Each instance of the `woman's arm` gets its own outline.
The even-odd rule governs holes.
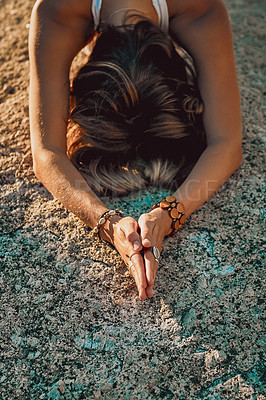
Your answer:
[[[242,158],[242,133],[240,99],[234,59],[232,35],[228,15],[224,4],[219,0],[168,0],[169,11],[172,16],[170,26],[170,32],[173,38],[183,46],[192,56],[195,62],[198,74],[198,82],[204,105],[203,119],[207,137],[207,147],[185,181],[173,195],[184,204],[187,217],[199,207],[219,188],[240,165]],[[166,211],[159,208],[141,216],[139,222],[143,247],[156,246],[160,249],[164,236],[171,232],[171,219]],[[153,292],[154,281],[158,265],[149,251],[145,260],[149,275],[147,292]]]
[[[90,12],[90,0],[43,0],[37,2],[32,13],[29,43],[30,61],[30,118],[31,140],[34,170],[37,177],[55,197],[69,210],[79,217],[86,224],[92,227],[97,223],[98,219],[107,209],[100,199],[95,195],[79,172],[66,156],[66,135],[69,110],[69,71],[72,60],[77,53],[85,44],[93,30]],[[103,238],[113,243],[120,253],[127,264],[131,254],[141,249],[140,238],[137,232],[137,222],[130,217],[120,219],[116,216],[106,222],[100,232]],[[141,299],[147,298],[144,265],[142,257],[135,256],[135,268],[133,272]]]
[[[30,64],[30,117],[31,139],[34,171],[36,175],[51,193],[88,225],[93,226],[97,221],[98,216],[107,209],[90,189],[79,172],[74,167],[66,155],[66,135],[69,107],[69,71],[72,60],[78,51],[84,46],[89,22],[88,7],[81,6],[86,2],[64,1],[60,0],[52,1],[47,0],[37,2],[32,13],[29,42]]]
[[[171,34],[192,56],[195,62],[198,74],[198,83],[204,105],[203,119],[207,137],[207,147],[187,179],[174,195],[183,202],[189,215],[209,198],[228,178],[240,165],[242,158],[242,132],[240,98],[234,58],[232,33],[227,12],[222,0],[203,0],[199,2],[191,0],[173,2],[175,14],[171,22]]]

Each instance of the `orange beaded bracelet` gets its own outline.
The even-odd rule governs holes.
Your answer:
[[[185,223],[186,219],[185,210],[184,206],[180,201],[179,203],[175,197],[176,196],[168,196],[164,198],[159,202],[154,205],[153,204],[152,210],[160,207],[161,209],[166,210],[168,211],[169,215],[172,219],[172,223],[171,226],[172,230],[170,234],[167,236],[173,236],[176,231]]]

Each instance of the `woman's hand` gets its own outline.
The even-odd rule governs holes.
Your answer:
[[[138,230],[138,223],[131,217],[122,218],[116,215],[106,221],[100,230],[101,237],[111,243],[117,249],[127,266],[132,262],[133,266],[129,269],[134,278],[139,292],[139,296],[141,300],[145,300],[148,296],[146,292],[146,289],[148,285],[144,265],[144,260],[140,252],[142,250],[141,239]]]
[[[146,280],[147,284],[146,289],[146,293],[148,297],[152,297],[154,288],[155,279],[158,268],[158,262],[155,261],[155,258],[152,252],[152,247],[155,246],[159,249],[160,253],[162,249],[162,243],[165,236],[171,232],[171,226],[172,220],[169,216],[167,211],[160,208],[157,208],[148,213],[141,215],[138,221],[140,232],[141,243],[144,248],[144,257]],[[135,256],[132,262],[134,263]]]

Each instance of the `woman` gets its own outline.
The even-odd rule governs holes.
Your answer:
[[[53,195],[103,238],[113,244],[129,267],[137,285],[140,299],[152,297],[161,248],[164,237],[175,232],[190,214],[206,201],[238,167],[241,161],[241,124],[240,101],[234,60],[232,36],[227,12],[221,0],[146,0],[109,1],[71,0],[43,0],[36,3],[32,15],[30,34],[30,61],[31,65],[30,104],[31,141],[35,174]],[[171,182],[177,180],[178,188],[136,221],[130,217],[123,217],[120,211],[109,211],[94,192],[112,189],[113,176],[118,181],[114,190],[121,193],[137,188],[147,182],[154,183],[157,177],[172,187]],[[67,142],[66,137],[69,114],[69,68],[76,53],[88,43],[96,43],[88,63],[81,69],[74,82],[71,94],[71,124]],[[197,81],[190,61],[185,60],[187,53],[193,58],[197,75]],[[179,174],[180,160],[184,152],[184,177]],[[201,132],[201,113],[206,137],[206,147]],[[171,42],[178,43],[176,53]]]

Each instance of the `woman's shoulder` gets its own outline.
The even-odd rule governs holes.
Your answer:
[[[213,7],[214,7],[218,4],[222,3],[222,0],[170,0],[166,0],[168,8],[169,16],[170,19],[181,14],[190,12],[197,13],[200,15],[204,14],[208,11]]]
[[[52,0],[54,1],[48,0],[37,0],[33,8],[41,13],[46,14],[55,18],[64,19],[75,16],[82,17],[90,22],[92,21],[92,15],[91,10],[92,0]]]

